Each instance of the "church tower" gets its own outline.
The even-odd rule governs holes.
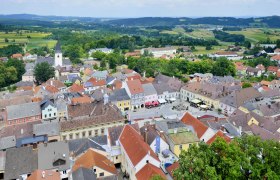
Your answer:
[[[56,45],[55,50],[55,67],[60,66],[62,67],[62,57],[63,59],[62,54],[61,47],[59,43],[59,41]]]

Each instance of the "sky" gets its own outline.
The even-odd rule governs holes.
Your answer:
[[[0,14],[20,14],[24,13],[29,14],[45,15],[68,16],[93,17],[194,17],[217,16],[237,17],[260,16],[280,15],[279,6],[280,8],[280,0],[0,0]]]

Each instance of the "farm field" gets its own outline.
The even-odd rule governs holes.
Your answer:
[[[34,32],[31,33],[27,32],[22,32],[21,34],[14,32],[10,32],[7,34],[4,32],[0,32],[0,48],[8,45],[15,44],[19,44],[26,43],[27,45],[26,50],[27,50],[38,47],[49,46],[47,47],[52,48],[55,46],[56,42],[55,40],[49,40],[44,38],[50,35],[50,33]],[[5,42],[5,39],[7,38],[9,42]],[[27,37],[31,37],[32,38],[27,38]]]
[[[227,31],[228,33],[235,34],[240,34],[244,35],[246,39],[250,40],[252,42],[266,41],[267,39],[268,38],[273,41],[277,41],[275,40],[280,39],[280,29],[264,28],[265,29],[253,28],[248,28],[241,31]]]

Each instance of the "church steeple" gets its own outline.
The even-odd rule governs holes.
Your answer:
[[[60,66],[62,67],[62,57],[63,59],[62,54],[61,47],[59,42],[57,42],[55,49],[55,67]]]

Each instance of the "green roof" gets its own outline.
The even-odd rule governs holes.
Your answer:
[[[200,141],[198,137],[194,134],[191,132],[177,132],[179,133],[169,134],[169,138],[173,141],[174,144],[186,144],[191,143],[198,142]]]

